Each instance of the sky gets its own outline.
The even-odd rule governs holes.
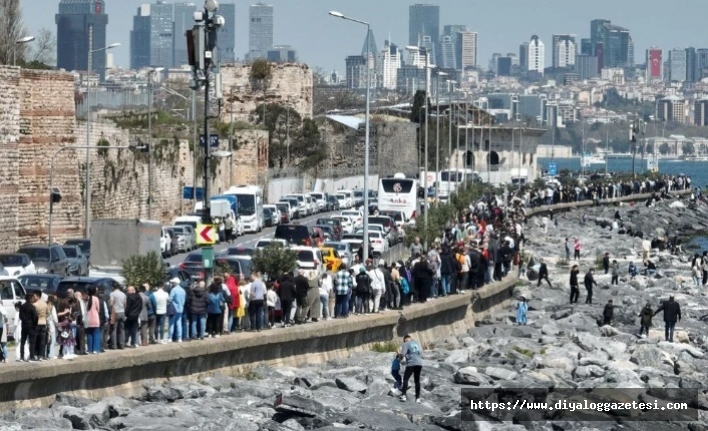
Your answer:
[[[629,29],[635,44],[635,61],[643,64],[645,49],[657,45],[665,51],[678,47],[708,47],[708,36],[705,32],[705,18],[708,14],[708,0],[679,0],[673,6],[665,0],[515,0],[499,1],[445,0],[439,1],[426,1],[440,6],[440,30],[447,24],[462,24],[479,33],[478,64],[486,68],[493,53],[518,53],[519,45],[536,33],[546,45],[546,66],[550,66],[551,60],[550,42],[552,34],[577,34],[578,38],[589,37],[590,20],[602,18]],[[299,60],[313,67],[320,67],[328,72],[335,70],[344,73],[344,60],[347,55],[360,55],[366,33],[365,26],[328,16],[328,11],[335,10],[371,24],[379,49],[389,36],[393,43],[404,47],[408,41],[408,8],[414,1],[400,0],[271,0],[275,17],[275,44],[288,44],[298,50]],[[120,42],[122,46],[113,50],[115,65],[129,67],[130,33],[133,17],[140,4],[154,2],[141,0],[106,0],[106,10],[109,15],[107,43]],[[21,0],[25,22],[31,35],[41,28],[49,28],[56,33],[55,16],[60,0]],[[232,0],[236,5],[236,22],[226,25],[236,25],[236,52],[241,58],[248,49],[248,6],[255,1]],[[198,5],[203,0],[190,0]]]

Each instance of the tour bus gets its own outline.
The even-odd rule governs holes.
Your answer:
[[[405,174],[401,173],[397,173],[391,178],[382,178],[379,180],[378,195],[378,207],[379,211],[399,211],[404,212],[407,218],[411,219],[415,218],[417,209],[417,199],[418,183],[416,179],[412,178],[406,178]]]
[[[478,173],[470,169],[452,169],[441,171],[439,175],[440,180],[438,184],[439,189],[438,194],[441,199],[447,199],[457,188],[459,186],[465,182],[465,178],[468,183],[474,182],[479,180],[479,176]]]
[[[245,232],[252,233],[260,232],[264,227],[263,206],[264,202],[263,197],[263,191],[261,187],[253,185],[238,185],[228,189],[223,195],[232,195],[237,198],[239,215]]]

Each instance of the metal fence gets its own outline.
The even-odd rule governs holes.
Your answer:
[[[387,264],[401,260],[405,261],[410,255],[409,251],[402,242],[401,243],[389,248],[387,252],[383,253],[381,257]]]
[[[364,176],[364,168],[359,166],[353,167],[327,167],[304,172],[300,169],[295,167],[275,168],[269,168],[268,173],[269,179],[286,178],[299,178],[303,176],[308,176],[326,179],[334,179],[353,176]],[[369,171],[370,175],[378,175],[378,166],[370,166]]]
[[[149,100],[147,92],[131,89],[111,90],[95,89],[91,88],[90,101],[92,111],[104,109],[119,111],[125,111],[147,109]],[[81,98],[76,98],[76,118],[85,118],[88,105],[85,92]]]

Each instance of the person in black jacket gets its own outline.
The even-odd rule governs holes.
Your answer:
[[[574,265],[571,270],[570,275],[570,304],[577,303],[579,296],[579,286],[578,279],[579,269],[578,265]]]
[[[663,302],[659,308],[654,312],[654,316],[663,310],[663,314],[665,325],[665,340],[673,343],[674,328],[676,323],[681,321],[681,313],[680,306],[674,299],[673,294],[668,301]]]
[[[603,257],[602,262],[603,267],[605,275],[606,274],[608,274],[610,267],[610,260],[609,253],[606,252]]]
[[[129,337],[126,341],[126,344],[133,348],[136,348],[138,344],[138,335],[139,319],[143,304],[142,299],[136,291],[135,286],[128,286],[127,290],[125,312],[126,321],[125,322],[126,331]]]
[[[468,255],[469,254],[470,263],[467,281],[468,287],[470,289],[475,289],[482,286],[478,286],[478,273],[480,269],[480,264],[481,256],[479,250],[474,246],[470,248]]]
[[[418,302],[426,302],[428,299],[428,293],[433,282],[434,272],[430,267],[425,257],[421,257],[420,261],[416,263],[412,271],[412,274],[416,288],[418,292]]]
[[[201,282],[192,292],[191,300],[189,304],[189,311],[191,315],[191,339],[204,339],[206,326],[208,297],[205,289]],[[197,324],[199,324],[199,328],[197,330]]]
[[[607,325],[611,325],[611,322],[613,318],[613,309],[614,311],[613,301],[609,300],[607,304],[605,306],[603,312],[603,326]]]
[[[25,303],[19,307],[19,319],[21,323],[21,333],[20,356],[20,361],[25,361],[25,345],[29,342],[30,350],[30,355],[27,359],[28,362],[34,362],[38,360],[33,354],[34,349],[33,348],[36,344],[37,331],[38,327],[38,315],[34,304],[38,299],[37,293],[28,293],[25,297]]]
[[[292,274],[286,273],[280,279],[278,293],[280,298],[283,317],[283,327],[291,326],[292,324],[291,318],[292,306],[297,294],[295,283]]]
[[[502,263],[502,277],[507,276],[511,269],[512,262],[514,254],[514,252],[510,245],[509,241],[504,241],[504,242],[500,250],[501,259]]]
[[[365,267],[359,267],[359,274],[355,275],[356,292],[355,311],[355,315],[364,314],[370,314],[370,306],[369,301],[373,292],[371,279],[368,274]]]
[[[538,282],[537,286],[540,287],[542,281],[545,280],[551,289],[552,285],[548,277],[548,269],[544,259],[540,259],[540,265],[538,277]]]
[[[304,275],[304,270],[299,270],[297,275],[294,279],[296,290],[297,309],[296,324],[301,324],[305,323],[309,310],[308,300],[307,299],[309,288],[310,288],[309,281]]]
[[[584,279],[584,283],[587,293],[586,304],[592,304],[593,286],[598,286],[593,276],[594,271],[591,267],[586,273]]]

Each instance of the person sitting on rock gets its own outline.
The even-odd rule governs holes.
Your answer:
[[[641,311],[639,315],[640,319],[640,327],[639,336],[641,337],[644,332],[648,337],[649,329],[652,325],[652,318],[654,314],[649,301],[645,306]]]
[[[605,306],[603,312],[603,326],[610,325],[612,321],[613,317],[613,311],[614,309],[613,302],[610,298]]]
[[[630,262],[629,265],[629,274],[632,279],[633,279],[637,276],[638,272],[636,265],[634,262]]]
[[[657,269],[656,265],[651,261],[649,260],[645,260],[644,263],[645,268],[642,272],[642,275],[649,276],[651,276],[655,274]]]
[[[527,318],[528,304],[526,298],[522,296],[520,300],[516,306],[517,311],[516,322],[519,325],[527,325]]]

